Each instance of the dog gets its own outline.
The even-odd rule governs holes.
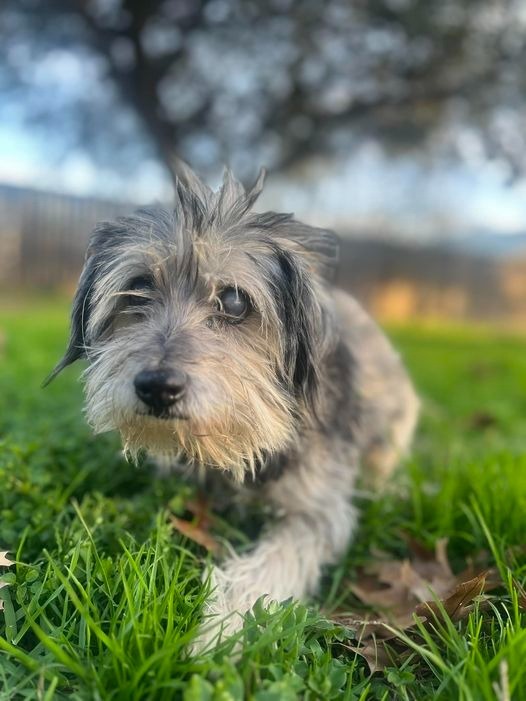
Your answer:
[[[252,210],[263,187],[264,171],[247,191],[227,168],[220,188],[214,192],[186,166],[175,182],[175,201],[171,210],[156,205],[94,228],[72,307],[70,337],[65,353],[48,380],[79,358],[87,358],[88,366],[84,374],[87,417],[95,432],[119,431],[125,453],[134,458],[143,450],[163,465],[192,465],[202,471],[220,471],[241,488],[247,485],[273,508],[275,517],[248,554],[232,555],[212,571],[212,589],[197,650],[240,628],[244,614],[259,600],[304,599],[316,591],[323,568],[337,561],[350,542],[358,519],[352,497],[359,471],[383,483],[410,445],[418,414],[418,400],[403,364],[382,332],[355,300],[331,284],[339,252],[337,238],[332,232],[300,223],[290,214]]]

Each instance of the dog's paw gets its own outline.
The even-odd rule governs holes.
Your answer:
[[[239,631],[243,627],[245,611],[250,610],[250,603],[243,600],[239,593],[233,590],[231,575],[227,574],[224,569],[217,567],[212,567],[205,577],[210,583],[210,594],[204,605],[202,622],[197,636],[190,646],[190,653],[194,656],[200,654],[211,652],[220,644]]]
[[[239,612],[226,610],[219,607],[212,601],[207,605],[203,621],[199,629],[198,635],[191,644],[189,648],[189,653],[193,656],[204,654],[211,652],[220,644],[239,631],[243,626],[244,618]]]

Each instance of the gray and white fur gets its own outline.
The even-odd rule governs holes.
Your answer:
[[[270,600],[303,599],[316,591],[323,567],[336,561],[346,549],[357,523],[352,493],[360,468],[383,482],[409,446],[418,415],[418,401],[399,357],[377,326],[351,297],[331,286],[331,275],[337,260],[337,240],[331,232],[301,224],[292,215],[272,212],[255,213],[252,208],[263,186],[263,174],[248,192],[227,170],[220,190],[213,192],[188,167],[176,182],[174,208],[151,207],[94,228],[73,305],[69,344],[51,377],[80,357],[89,360],[85,376],[87,418],[96,432],[119,430],[125,451],[132,456],[143,450],[163,464],[183,462],[205,471],[223,471],[238,485],[248,484],[274,508],[275,518],[248,554],[232,555],[212,572],[214,591],[209,600],[198,649],[241,626],[242,616],[263,595]]]

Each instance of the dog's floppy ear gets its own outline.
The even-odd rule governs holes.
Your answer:
[[[286,230],[286,239],[306,261],[309,267],[323,278],[331,281],[334,277],[339,259],[340,246],[338,237],[332,230],[309,226],[293,219],[288,224]]]
[[[93,254],[95,247],[93,237],[86,254],[85,261],[73,302],[70,320],[70,333],[65,354],[42,384],[45,388],[63,369],[77,360],[86,356],[86,331],[90,313],[92,289],[96,278],[97,264],[97,256]]]
[[[283,328],[285,370],[286,376],[292,390],[312,406],[316,403],[321,358],[325,350],[331,331],[330,320],[326,311],[318,298],[318,290],[302,259],[294,252],[275,244],[273,248],[274,265],[267,270],[267,278],[272,284],[277,311]]]
[[[291,251],[300,256],[311,272],[326,280],[332,281],[334,277],[338,263],[340,246],[338,237],[333,231],[307,225],[295,219],[292,213],[278,213],[270,211],[252,215],[248,221],[248,226],[259,230],[264,233],[269,232],[271,239],[282,248]]]

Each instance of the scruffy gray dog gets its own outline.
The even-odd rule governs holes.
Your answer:
[[[92,236],[73,305],[69,345],[51,377],[78,358],[87,357],[89,365],[85,373],[87,416],[96,432],[119,430],[127,454],[145,451],[162,463],[181,463],[228,474],[237,485],[248,484],[274,508],[277,517],[248,554],[230,557],[212,572],[213,589],[207,613],[215,615],[212,625],[209,620],[196,647],[218,638],[222,621],[223,634],[241,626],[243,614],[264,594],[270,599],[303,598],[316,590],[323,566],[333,562],[345,551],[355,527],[356,516],[352,501],[354,485],[360,467],[385,479],[409,445],[418,415],[418,402],[401,361],[379,329],[354,300],[329,284],[337,256],[337,240],[331,232],[301,224],[290,214],[251,211],[263,185],[263,172],[249,192],[227,170],[221,188],[214,193],[187,167],[176,183],[174,209],[153,207],[96,227]]]

